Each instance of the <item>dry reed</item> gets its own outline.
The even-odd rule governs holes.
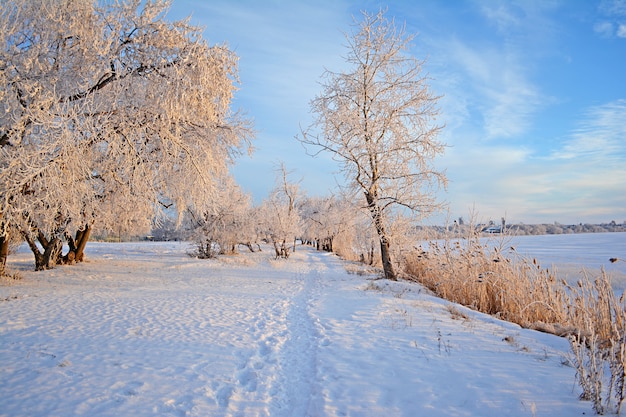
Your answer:
[[[476,237],[465,240],[445,240],[430,243],[428,251],[420,250],[404,256],[404,271],[408,278],[420,282],[440,297],[527,327],[531,326],[535,323],[550,323],[565,324],[567,315],[567,291],[552,272],[539,266],[536,261],[530,262],[518,256],[512,259],[504,254],[502,248],[491,248]],[[516,256],[514,249],[510,247],[509,252]]]
[[[480,233],[469,227],[466,236],[433,241],[405,255],[403,263],[405,278],[419,282],[440,297],[517,324],[523,327],[551,333],[568,338],[572,347],[573,357],[571,361],[577,372],[577,377],[583,391],[581,398],[591,401],[596,412],[600,415],[614,407],[618,414],[625,396],[626,374],[626,316],[623,299],[618,299],[613,292],[609,279],[604,270],[595,279],[584,272],[575,286],[558,278],[555,271],[542,268],[535,259],[529,260],[517,254],[514,248],[505,246],[506,238],[501,239],[499,246],[492,246],[480,239]]]

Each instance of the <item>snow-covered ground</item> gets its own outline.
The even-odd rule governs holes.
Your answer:
[[[562,338],[523,329],[433,297],[416,284],[372,280],[373,276],[348,273],[343,262],[334,256],[302,247],[287,261],[273,261],[270,251],[203,261],[187,257],[187,243],[90,243],[87,249],[88,263],[33,273],[31,255],[24,251],[10,257],[10,268],[21,271],[22,281],[0,283],[0,416],[505,416],[579,416],[592,414],[590,403],[579,401],[574,369],[565,364],[570,347]]]

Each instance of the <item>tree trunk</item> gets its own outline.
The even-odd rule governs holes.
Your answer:
[[[45,236],[41,231],[38,231],[37,236],[38,240],[44,249],[49,246],[49,242]]]
[[[276,259],[280,258],[281,254],[281,251],[277,241],[273,239],[272,240],[273,246],[275,250],[275,255]]]
[[[244,243],[240,243],[240,245],[243,245],[247,247],[251,253],[254,253],[255,251],[253,246],[251,242],[248,242]]]
[[[381,254],[382,261],[384,273],[386,278],[390,280],[396,281],[397,277],[394,270],[390,254],[390,244],[387,236],[383,235],[384,236],[380,236]]]
[[[0,236],[0,276],[4,276],[6,269],[6,264],[8,256],[9,250],[9,237],[6,233]]]
[[[37,238],[45,251],[42,253],[30,234],[22,231],[23,236],[34,255],[35,259],[35,270],[38,271],[54,268],[59,262],[61,260],[62,242],[60,238],[56,237],[50,240],[46,239],[42,232],[38,231]]]
[[[384,222],[383,214],[378,204],[377,198],[370,193],[365,193],[372,219],[379,238],[382,264],[385,278],[393,281],[397,281],[397,277],[392,263],[390,251],[390,240],[387,234]]]
[[[276,258],[276,259],[281,258],[287,259],[289,256],[289,249],[284,239],[279,242],[276,240],[272,239],[273,245],[275,250]]]
[[[68,253],[62,257],[63,263],[70,264],[74,262],[82,262],[84,259],[84,250],[86,245],[89,240],[91,229],[87,224],[83,230],[77,230],[74,238],[68,233],[65,234],[65,237],[68,243],[69,249]]]
[[[35,242],[29,233],[22,231],[22,235],[27,243],[33,254],[35,258],[35,270],[38,271],[43,269],[43,255],[39,249]]]
[[[328,252],[332,253],[333,251],[333,238],[334,237],[330,236],[323,239],[322,248],[322,250]]]
[[[77,231],[77,239],[76,254],[75,258],[76,262],[83,262],[84,258],[84,250],[88,241],[89,241],[92,228],[88,225],[86,225],[84,230],[80,231],[80,237]]]
[[[45,249],[43,256],[44,268],[41,269],[52,269],[58,264],[61,259],[61,255],[63,244],[62,239],[55,237],[51,240],[50,240],[48,245]]]

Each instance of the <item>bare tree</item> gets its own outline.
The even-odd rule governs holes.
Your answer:
[[[35,254],[37,269],[49,268],[59,260],[62,240],[66,239],[76,252],[72,257],[78,259],[93,226],[115,230],[121,226],[144,225],[161,209],[173,207],[180,213],[197,201],[207,201],[215,189],[215,178],[221,178],[234,158],[247,147],[252,134],[250,123],[240,114],[230,109],[237,80],[237,57],[225,46],[210,46],[201,38],[201,29],[182,21],[170,23],[165,20],[169,0],[80,1],[64,2],[56,0],[17,0],[3,3],[0,13],[0,235],[5,236],[11,228],[19,230]]]
[[[325,72],[322,77],[322,93],[311,101],[311,109],[317,116],[312,125],[304,131],[299,139],[306,146],[313,146],[318,152],[327,151],[342,165],[343,172],[352,186],[363,195],[379,240],[385,278],[396,280],[396,275],[390,254],[389,213],[395,210],[403,210],[422,215],[428,214],[438,207],[435,196],[436,188],[447,185],[445,175],[432,167],[433,158],[444,151],[444,145],[436,139],[442,127],[434,124],[438,111],[436,104],[438,98],[431,93],[426,76],[422,74],[423,62],[407,54],[413,37],[384,17],[384,11],[374,14],[363,13],[363,20],[356,24],[357,32],[346,35],[348,46],[347,63],[352,66],[352,71],[343,73]]]

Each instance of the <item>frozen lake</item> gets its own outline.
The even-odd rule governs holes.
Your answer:
[[[505,249],[512,245],[518,254],[531,259],[536,258],[540,265],[547,268],[555,268],[562,277],[568,280],[576,280],[581,274],[583,270],[595,275],[603,267],[611,278],[615,291],[621,294],[626,288],[626,233],[595,233],[577,234],[543,235],[485,238],[491,240],[496,244],[502,244]],[[620,258],[619,262],[611,263],[609,258]]]

